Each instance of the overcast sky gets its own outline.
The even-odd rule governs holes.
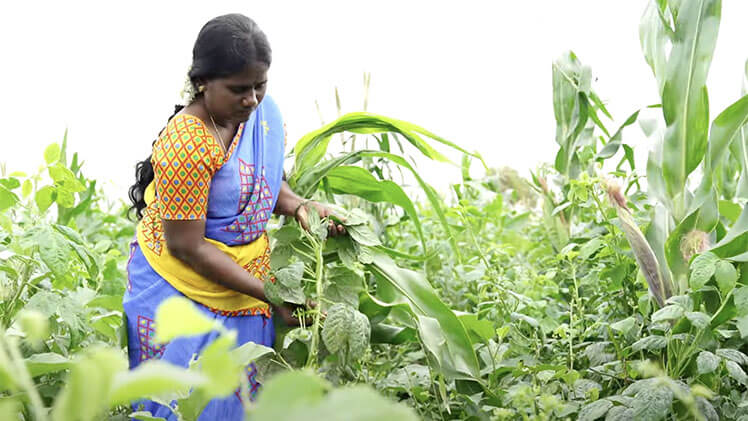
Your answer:
[[[238,12],[251,16],[268,35],[274,53],[268,89],[284,113],[291,146],[301,135],[321,125],[314,101],[319,101],[326,122],[336,117],[334,86],[339,87],[344,111],[362,110],[362,73],[372,72],[369,111],[414,122],[465,147],[480,152],[491,166],[511,165],[525,174],[543,161],[552,161],[555,151],[550,62],[569,48],[590,67],[596,80],[593,87],[608,105],[618,124],[639,107],[659,102],[654,79],[642,56],[638,38],[638,23],[647,0],[449,1],[246,1],[5,2],[0,13],[0,41],[2,49],[0,118],[4,121],[0,157],[11,170],[33,170],[41,163],[43,149],[69,129],[70,149],[81,153],[87,176],[109,182],[106,190],[124,197],[133,177],[133,164],[149,155],[151,142],[170,114],[183,85],[195,37],[206,20],[223,13]],[[709,80],[712,116],[737,99],[748,49],[748,0],[724,0],[720,33]],[[440,187],[459,178],[458,170],[440,164],[420,162],[421,172]],[[639,129],[626,131],[626,138],[641,150],[648,148]]]

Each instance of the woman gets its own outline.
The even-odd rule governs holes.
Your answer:
[[[161,302],[172,296],[185,296],[193,300],[203,313],[237,331],[239,345],[250,341],[268,346],[273,346],[274,332],[270,314],[280,315],[287,324],[297,324],[291,306],[270,307],[264,293],[263,282],[269,275],[269,245],[265,229],[271,212],[294,217],[307,228],[307,202],[293,193],[283,178],[284,127],[277,106],[266,94],[267,74],[271,61],[271,50],[265,36],[251,19],[238,13],[213,18],[201,30],[195,43],[189,79],[196,92],[192,101],[184,107],[179,106],[153,145],[152,155],[136,167],[136,184],[129,189],[138,216],[137,239],[131,246],[127,291],[123,300],[127,321],[130,368],[150,358],[158,358],[186,367],[191,359],[216,337],[215,333],[196,337],[180,338],[162,346],[154,342],[154,313]],[[243,410],[238,391],[235,396],[210,401],[200,419],[243,419]],[[145,402],[143,407],[154,415],[169,418],[172,411],[153,402]],[[257,390],[253,367],[247,367],[252,397]],[[322,217],[330,214],[329,209],[311,202]],[[330,235],[342,233],[343,227],[330,224]]]

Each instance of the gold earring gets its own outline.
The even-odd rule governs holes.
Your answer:
[[[205,91],[205,85],[201,85],[198,87],[198,91],[201,93]]]

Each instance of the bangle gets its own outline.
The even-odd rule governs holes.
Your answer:
[[[306,206],[310,201],[311,200],[302,200],[299,204],[295,209],[293,215],[295,217],[297,217],[298,213],[298,212],[301,208]]]

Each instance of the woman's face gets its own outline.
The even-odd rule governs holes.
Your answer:
[[[214,79],[205,83],[204,98],[206,108],[215,120],[224,123],[232,122],[237,123],[246,121],[262,100],[266,92],[268,64],[260,62],[254,62],[241,71],[227,77]]]

